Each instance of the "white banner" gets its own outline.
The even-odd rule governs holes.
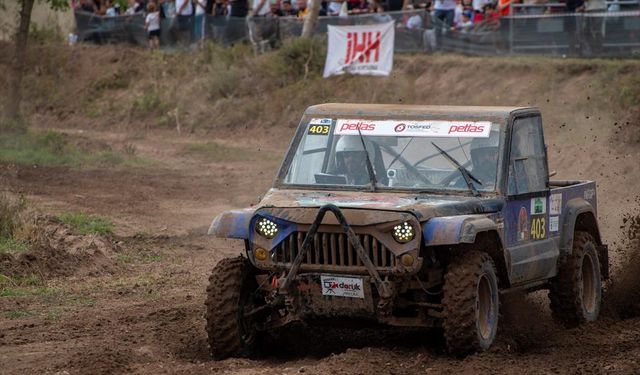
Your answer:
[[[487,121],[427,121],[383,120],[339,119],[338,119],[334,130],[334,134],[347,135],[357,135],[361,133],[364,136],[402,136],[425,137],[457,137],[480,138],[486,138],[490,136],[491,126],[491,122]]]
[[[394,45],[394,21],[381,24],[352,26],[328,26],[328,48],[323,77],[326,78],[332,75],[341,75],[347,73],[365,75],[388,76],[392,70]]]

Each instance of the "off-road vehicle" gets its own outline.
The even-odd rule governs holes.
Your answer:
[[[589,181],[550,181],[541,115],[537,108],[324,104],[307,108],[272,187],[256,207],[222,213],[213,222],[208,232],[217,236],[244,240],[246,255],[219,261],[210,277],[206,306],[207,333],[214,358],[251,354],[260,335],[295,321],[332,323],[360,320],[397,327],[442,327],[449,351],[461,354],[489,349],[496,337],[501,296],[512,291],[548,289],[552,315],[568,327],[597,319],[600,310],[602,283],[608,276],[608,250],[602,241],[597,222],[595,182]]]

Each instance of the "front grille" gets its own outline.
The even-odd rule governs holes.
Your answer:
[[[351,270],[366,270],[362,261],[358,256],[356,250],[349,242],[346,233],[317,233],[314,237],[313,241],[302,262],[302,267],[308,269],[320,269],[328,271]],[[365,251],[376,268],[383,270],[392,270],[396,265],[396,259],[392,252],[379,241],[369,234],[359,234],[358,236]],[[273,261],[278,265],[286,266],[291,264],[299,252],[307,232],[295,232],[290,235],[275,248]]]

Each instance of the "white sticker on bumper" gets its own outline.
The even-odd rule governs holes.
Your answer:
[[[364,299],[363,280],[360,278],[343,277],[335,276],[321,275],[322,294],[329,296],[336,296],[354,298],[360,298]]]

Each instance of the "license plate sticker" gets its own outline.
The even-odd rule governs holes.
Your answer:
[[[343,277],[326,275],[321,275],[322,294],[328,296],[335,296],[364,299],[363,280],[360,278]]]

